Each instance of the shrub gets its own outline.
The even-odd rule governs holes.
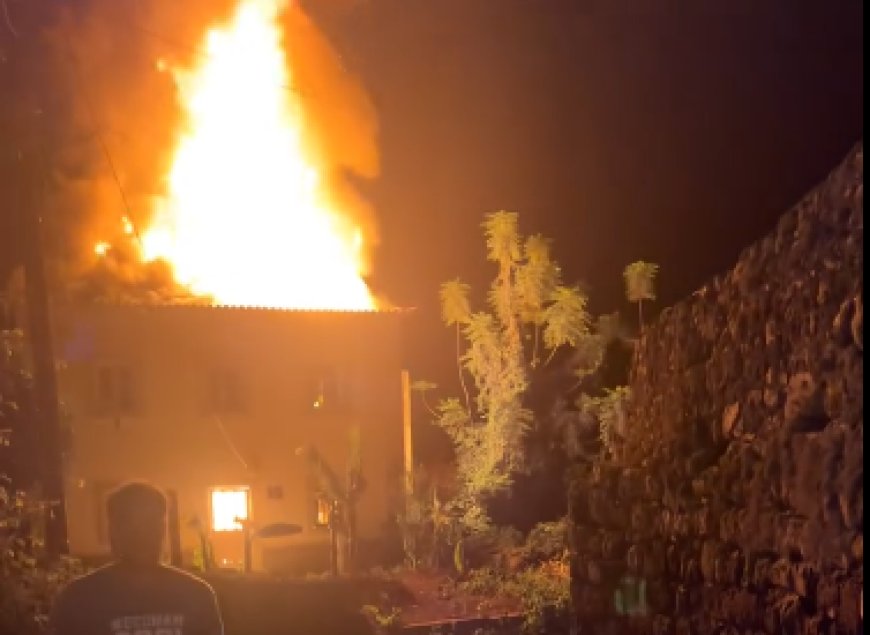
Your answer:
[[[17,487],[7,475],[10,466],[16,431],[32,424],[33,411],[26,406],[32,404],[31,387],[21,363],[21,333],[16,331],[0,331],[0,544],[0,635],[37,635],[45,631],[49,609],[56,594],[71,578],[80,573],[80,564],[76,561],[67,557],[51,564],[46,558],[43,536],[48,504],[40,499],[37,491],[28,493]]]

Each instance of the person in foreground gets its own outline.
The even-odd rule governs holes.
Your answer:
[[[121,486],[110,495],[107,501],[109,539],[114,562],[73,581],[57,596],[49,622],[49,632],[53,635],[223,635],[223,627],[214,592],[208,584],[181,570],[160,564],[167,509],[165,497],[159,490],[147,483],[135,482]]]

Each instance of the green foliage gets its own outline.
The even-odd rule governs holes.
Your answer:
[[[534,235],[527,238],[524,245],[525,265],[516,271],[515,280],[518,308],[521,321],[539,326],[545,323],[546,319],[542,309],[557,288],[559,280],[559,268],[551,261],[549,242],[540,235]]]
[[[505,583],[507,576],[506,572],[491,566],[486,566],[471,570],[466,578],[460,585],[462,590],[475,595],[479,595],[489,597],[506,594],[506,585]]]
[[[462,282],[458,279],[454,279],[443,284],[440,291],[440,296],[442,311],[442,318],[448,326],[468,323],[471,313],[469,299],[470,286]]]
[[[626,435],[625,424],[626,411],[631,392],[627,386],[620,386],[613,389],[606,389],[603,395],[595,397],[583,394],[578,401],[578,407],[581,412],[596,419],[599,425],[599,436],[604,447],[612,455],[618,443]]]
[[[404,508],[398,515],[397,519],[402,536],[406,566],[414,570],[422,566],[436,569],[443,565],[448,551],[460,538],[458,530],[458,519],[444,503],[437,487],[429,481],[428,476],[423,468],[417,468],[414,475],[415,491],[413,495],[406,496]]]
[[[487,259],[500,264],[517,262],[520,258],[521,254],[520,246],[521,242],[518,227],[518,214],[505,211],[499,211],[486,216],[482,224],[486,241]]]
[[[537,566],[520,571],[512,582],[508,586],[508,592],[511,592],[522,600],[525,614],[524,628],[527,633],[543,633],[548,615],[563,615],[569,611],[571,602],[569,566],[567,558],[557,560],[549,560]]]
[[[582,338],[574,348],[573,357],[573,371],[577,379],[581,381],[592,375],[599,369],[604,358],[605,348],[607,344],[607,340],[597,334],[593,334]]]
[[[525,548],[530,557],[537,560],[546,560],[559,559],[563,557],[567,548],[568,530],[567,519],[563,518],[557,521],[540,523],[533,527],[526,539]]]
[[[525,615],[524,628],[528,634],[543,633],[548,616],[564,616],[570,608],[570,582],[567,543],[567,522],[563,520],[555,522],[538,524],[529,534],[519,551],[525,559],[522,567],[518,569],[504,566],[492,565],[483,566],[470,571],[460,586],[465,592],[488,597],[509,596],[521,601]]]
[[[589,335],[589,315],[587,311],[587,300],[577,287],[557,286],[552,292],[549,305],[544,309],[544,319],[545,325],[543,338],[545,346],[552,350],[564,345],[575,346],[585,337]]]
[[[42,499],[38,491],[23,492],[4,474],[9,467],[4,461],[15,442],[15,430],[32,423],[29,419],[34,413],[25,406],[32,402],[31,387],[23,367],[23,337],[19,331],[0,331],[0,426],[3,442],[0,446],[0,635],[36,635],[45,632],[49,608],[56,594],[68,580],[82,572],[79,563],[73,559],[65,558],[58,562],[47,562],[44,540],[44,528],[51,505]]]
[[[48,513],[48,506],[33,499],[24,492],[11,492],[6,486],[0,485],[0,635],[37,635],[45,632],[49,611],[54,598],[61,588],[74,577],[82,573],[79,562],[71,558],[64,558],[54,564],[46,561],[43,542],[39,528],[43,526]]]
[[[387,634],[400,632],[400,626],[401,610],[394,607],[387,612],[381,610],[378,606],[372,605],[364,605],[361,610],[364,616],[368,618],[370,622],[375,628],[377,633],[387,635]]]
[[[522,238],[516,213],[498,212],[487,216],[483,223],[488,260],[497,264],[497,273],[486,294],[487,309],[474,309],[469,287],[456,279],[441,286],[442,317],[447,326],[456,326],[460,375],[465,390],[465,376],[472,378],[464,400],[446,397],[432,409],[437,424],[449,435],[455,450],[457,489],[438,510],[446,519],[445,543],[453,546],[454,568],[463,576],[462,589],[476,594],[513,596],[523,601],[528,632],[541,632],[552,616],[566,616],[570,603],[567,520],[539,525],[532,530],[521,546],[514,537],[492,525],[484,507],[487,497],[510,488],[514,474],[528,465],[524,440],[534,418],[524,399],[538,367],[552,361],[559,350],[571,351],[567,358],[579,381],[574,388],[601,390],[601,384],[583,382],[600,368],[609,342],[628,339],[618,314],[603,315],[592,324],[586,295],[579,287],[563,284],[559,267],[551,259],[549,241],[538,235]],[[573,429],[577,448],[586,452],[591,429],[592,452],[596,457],[602,445],[610,455],[625,432],[625,410],[629,394],[624,385],[593,395],[584,394],[556,425]],[[653,283],[658,266],[638,261],[624,270],[628,298],[640,303],[655,298]],[[435,386],[419,381],[414,389],[424,397]],[[431,515],[433,507],[422,507],[421,516]],[[594,438],[597,425],[601,443]]]
[[[642,303],[647,300],[651,301],[656,299],[654,284],[654,280],[659,268],[657,264],[641,261],[637,261],[628,265],[623,272],[627,300],[638,303],[639,320],[639,324],[642,329],[643,323]]]
[[[489,311],[473,311],[469,299],[469,287],[456,279],[441,287],[442,317],[448,326],[456,325],[464,343],[459,352],[460,379],[469,374],[475,394],[464,403],[457,399],[445,399],[436,407],[436,422],[448,433],[455,446],[460,493],[451,501],[469,531],[483,530],[489,523],[481,503],[484,499],[509,487],[514,473],[525,465],[523,441],[534,415],[523,403],[531,372],[539,363],[539,347],[544,347],[548,362],[559,349],[590,344],[592,336],[586,298],[579,288],[561,284],[559,267],[551,260],[549,242],[538,234],[524,239],[519,232],[517,214],[503,211],[486,216],[483,225],[488,259],[498,265],[497,274],[488,291]]]
[[[656,275],[659,268],[657,264],[641,261],[637,261],[628,265],[623,272],[625,283],[627,299],[631,302],[638,302],[646,300],[655,300],[654,281]]]
[[[492,525],[468,537],[465,542],[466,559],[470,569],[477,568],[494,564],[500,567],[505,567],[508,555],[515,553],[520,549],[523,543],[523,538],[520,532],[511,527]]]

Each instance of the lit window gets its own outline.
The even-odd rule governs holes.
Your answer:
[[[212,529],[217,532],[236,531],[242,531],[241,521],[247,520],[249,511],[249,488],[218,489],[212,489],[211,494],[211,505]]]
[[[341,373],[337,370],[320,368],[311,371],[307,395],[308,403],[313,411],[339,412],[348,410],[352,406],[349,391],[349,381],[346,373]]]
[[[330,521],[331,507],[330,501],[322,496],[317,498],[316,517],[315,524],[321,527],[328,526]]]

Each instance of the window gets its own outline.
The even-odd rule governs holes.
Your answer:
[[[104,416],[129,415],[134,413],[136,408],[135,390],[133,374],[129,366],[115,364],[99,366],[96,371],[96,393],[95,397],[97,414]]]
[[[315,412],[343,412],[350,408],[351,402],[349,383],[343,375],[331,369],[319,369],[312,372],[309,381],[309,389],[307,395],[308,407]]]
[[[248,486],[237,488],[215,488],[211,490],[211,520],[212,530],[216,532],[226,532],[241,531],[243,527],[241,521],[246,521],[249,516],[250,499]]]
[[[211,412],[219,414],[237,414],[245,411],[245,406],[240,378],[237,372],[229,370],[213,371],[209,379],[209,406]]]
[[[329,525],[332,507],[329,499],[323,496],[318,496],[316,500],[315,521],[315,526],[320,527],[326,527]]]
[[[102,546],[109,546],[108,531],[108,523],[106,505],[108,496],[119,483],[112,481],[98,481],[93,483],[91,491],[94,508],[98,543]]]

